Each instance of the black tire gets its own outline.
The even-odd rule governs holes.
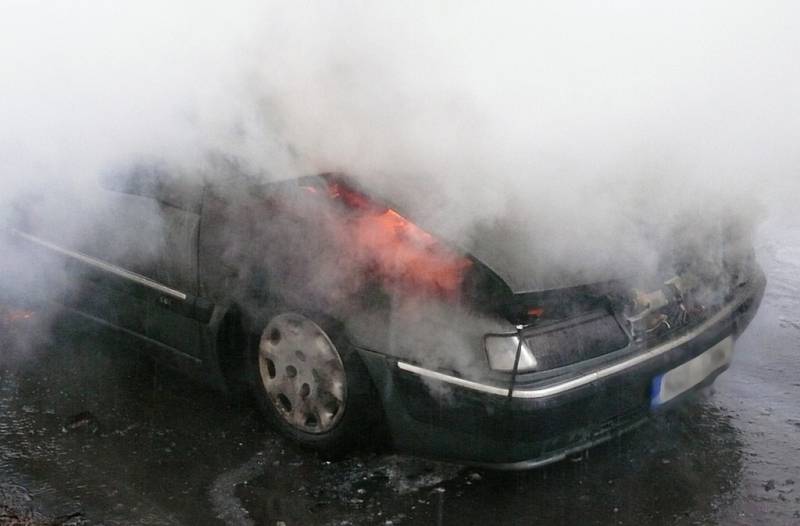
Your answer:
[[[276,430],[301,446],[319,451],[331,456],[338,456],[360,446],[372,445],[381,440],[383,436],[380,425],[381,415],[379,399],[368,372],[357,352],[348,341],[340,324],[323,316],[302,314],[288,309],[280,312],[266,321],[258,334],[251,335],[246,358],[246,365],[250,388],[259,408]],[[267,328],[282,316],[301,316],[322,330],[332,344],[343,366],[345,387],[341,414],[336,414],[336,421],[328,430],[311,432],[289,422],[286,409],[277,407],[278,402],[268,390],[262,377],[262,361],[261,341]]]

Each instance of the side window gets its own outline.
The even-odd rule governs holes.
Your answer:
[[[121,247],[112,257],[116,264],[150,278],[162,284],[182,292],[195,293],[197,286],[197,243],[203,187],[202,178],[170,173],[158,167],[137,167],[126,172],[114,174],[102,180],[102,186],[109,193],[106,205],[110,212],[106,227],[111,231],[113,239],[105,246],[113,245]]]
[[[203,190],[203,179],[199,176],[173,173],[160,166],[146,165],[138,165],[126,171],[112,173],[103,178],[102,187],[107,190],[153,199],[161,204],[199,215]]]

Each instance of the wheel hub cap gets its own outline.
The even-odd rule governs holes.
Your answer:
[[[301,315],[293,313],[286,313],[275,317],[269,323],[262,334],[259,347],[259,370],[263,385],[278,414],[291,426],[302,431],[315,434],[327,432],[334,427],[343,414],[346,395],[345,371],[340,357],[333,343],[327,335],[316,323]]]

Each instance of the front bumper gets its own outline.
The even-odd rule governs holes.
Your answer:
[[[731,301],[703,322],[666,342],[569,377],[526,383],[523,377],[510,393],[507,385],[471,381],[437,371],[433,371],[367,351],[360,351],[380,393],[386,417],[395,445],[400,449],[421,455],[438,457],[508,469],[527,469],[556,461],[637,427],[651,415],[650,392],[653,377],[688,361],[730,335],[738,336],[752,319],[760,303],[766,281],[760,270],[747,286],[742,287]],[[693,391],[712,382],[722,370],[718,370]],[[683,394],[664,407],[669,407],[683,399]]]

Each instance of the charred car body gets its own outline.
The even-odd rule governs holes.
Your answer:
[[[131,177],[116,180],[107,189],[107,207],[79,237],[59,231],[65,223],[47,224],[26,213],[11,229],[11,243],[22,252],[36,255],[37,264],[16,270],[40,283],[46,274],[59,302],[85,317],[134,336],[160,359],[224,389],[247,384],[267,417],[284,434],[306,446],[335,451],[388,434],[397,448],[414,453],[509,468],[536,467],[603,441],[643,423],[654,410],[670,406],[716,378],[730,363],[734,339],[747,326],[760,301],[766,281],[747,243],[728,232],[712,266],[699,264],[683,253],[665,273],[637,283],[624,279],[569,284],[561,287],[535,287],[450,244],[342,176],[324,175],[266,184],[241,176],[216,184],[171,177],[156,170],[140,170]]]

